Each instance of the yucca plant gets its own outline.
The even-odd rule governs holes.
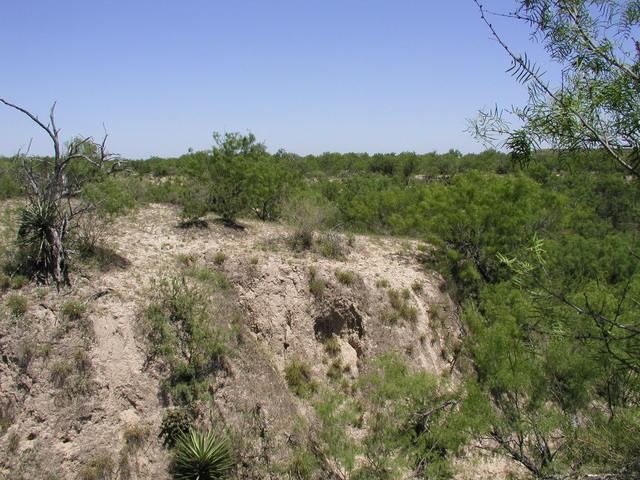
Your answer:
[[[34,276],[41,282],[46,282],[51,276],[57,284],[68,283],[68,277],[66,261],[66,251],[63,242],[66,231],[66,222],[60,220],[60,216],[56,202],[40,201],[32,201],[22,212],[18,233],[19,244],[26,254],[29,268]]]
[[[211,429],[205,432],[193,429],[179,435],[175,446],[171,470],[174,480],[210,480],[227,478],[228,474],[233,466],[232,455],[227,440],[217,435]]]

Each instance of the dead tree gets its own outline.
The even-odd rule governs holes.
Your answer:
[[[71,200],[82,191],[76,185],[73,189],[68,181],[68,169],[72,162],[85,162],[94,169],[113,173],[121,168],[122,163],[118,156],[108,152],[106,148],[107,133],[100,142],[95,142],[92,137],[85,137],[73,140],[66,145],[61,145],[59,136],[60,130],[56,125],[54,116],[55,102],[51,108],[47,125],[26,109],[0,98],[1,103],[24,114],[46,132],[53,145],[53,156],[37,159],[29,158],[28,153],[16,155],[25,194],[29,202],[23,211],[18,232],[18,241],[21,247],[25,249],[30,272],[39,282],[46,283],[52,279],[57,286],[70,284],[68,272],[66,236],[79,217],[92,207]],[[94,154],[87,154],[86,150],[91,150]]]

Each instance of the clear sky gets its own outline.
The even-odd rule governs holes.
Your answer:
[[[58,102],[56,119],[65,140],[74,134],[101,135],[103,121],[110,134],[110,149],[130,158],[180,155],[190,147],[197,150],[210,148],[212,131],[251,131],[273,151],[279,148],[302,154],[330,151],[441,151],[457,148],[465,152],[483,149],[463,129],[479,108],[523,103],[527,93],[505,71],[510,64],[481,21],[473,0],[171,0],[0,0],[0,96],[45,117],[54,99]],[[0,107],[0,154],[11,155],[33,138],[32,154],[49,153],[47,138],[17,113]],[[527,41],[524,26],[503,26],[504,33],[524,49]],[[483,3],[495,9],[512,9],[515,1],[489,0]]]

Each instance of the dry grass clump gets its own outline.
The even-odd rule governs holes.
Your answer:
[[[227,259],[227,255],[223,252],[219,251],[214,255],[213,260],[214,264],[219,266],[223,264],[226,260]]]
[[[326,353],[332,356],[338,355],[341,351],[340,343],[337,336],[333,335],[324,342],[324,349]]]
[[[347,286],[351,286],[355,283],[356,277],[355,273],[350,271],[343,270],[337,269],[335,272],[335,276],[340,283]]]
[[[78,480],[111,480],[116,470],[116,466],[111,454],[107,452],[101,452],[89,460],[85,466],[80,469],[78,476]]]
[[[327,285],[325,281],[317,276],[317,269],[314,267],[309,267],[309,290],[312,295],[317,298],[321,298]]]
[[[83,316],[86,310],[85,304],[79,301],[75,300],[69,300],[62,304],[60,309],[60,313],[64,319],[74,321],[80,320]]]

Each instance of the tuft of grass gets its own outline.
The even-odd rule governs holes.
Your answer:
[[[418,313],[417,309],[408,302],[411,295],[409,290],[405,289],[401,292],[394,289],[388,289],[388,295],[389,301],[393,310],[387,317],[382,319],[390,323],[396,323],[399,318],[412,322],[416,322]]]
[[[250,258],[250,264],[253,265],[257,265],[259,262],[259,258],[256,256],[254,256]]]
[[[377,288],[387,288],[391,285],[390,284],[388,280],[384,278],[381,278],[376,280],[375,284]]]
[[[46,359],[50,356],[51,352],[51,343],[47,342],[43,342],[40,346],[38,350],[38,356],[42,357],[42,358]]]
[[[337,233],[331,230],[320,236],[318,243],[318,248],[320,252],[324,257],[339,260],[344,260],[345,257],[343,241],[341,236]]]
[[[106,452],[102,452],[92,458],[80,471],[78,476],[79,480],[110,480],[115,471],[116,467],[112,455]]]
[[[70,362],[66,360],[61,360],[54,363],[51,368],[50,377],[53,384],[56,388],[62,388],[65,384],[68,378],[73,372],[73,368]]]
[[[315,278],[309,281],[309,291],[314,297],[318,298],[322,296],[326,287],[326,282],[321,279]]]
[[[355,245],[356,239],[355,235],[351,232],[350,231],[347,235],[347,245],[350,247],[354,247]]]
[[[446,320],[446,313],[442,305],[437,303],[429,305],[429,315],[432,320],[430,323],[433,327],[436,323],[438,326],[443,327]]]
[[[148,428],[139,424],[132,424],[125,427],[123,434],[124,448],[127,454],[132,454],[140,450],[146,442],[150,433]]]
[[[417,280],[412,283],[411,289],[417,294],[421,293],[423,291],[424,287],[423,283]]]
[[[218,290],[225,290],[229,288],[229,282],[225,276],[219,271],[206,267],[193,267],[186,269],[184,274],[203,283],[211,286]]]
[[[27,369],[32,360],[35,355],[35,347],[33,341],[27,339],[23,339],[18,345],[18,364],[21,369]]]
[[[326,353],[332,356],[338,355],[341,351],[340,343],[337,336],[333,335],[324,342],[324,349]]]
[[[338,281],[342,284],[347,286],[351,286],[355,283],[356,277],[354,273],[350,271],[347,271],[339,269],[335,271],[335,275]]]
[[[86,310],[86,306],[81,302],[77,300],[69,300],[61,305],[60,312],[64,319],[75,321],[80,320],[83,316]]]
[[[219,266],[223,264],[226,261],[227,257],[225,253],[221,252],[218,252],[214,255],[213,260],[214,264]]]
[[[317,270],[315,266],[311,266],[309,269],[309,291],[317,298],[322,296],[327,285],[325,281],[317,277]]]
[[[307,398],[317,391],[317,383],[313,380],[310,367],[306,363],[299,359],[294,358],[285,366],[285,378],[289,387],[294,394],[302,398]]]
[[[333,360],[328,369],[326,374],[329,379],[336,381],[342,378],[343,368],[341,360],[338,358]]]
[[[18,433],[16,432],[11,432],[7,437],[7,448],[8,452],[13,454],[17,452],[19,445],[20,441],[20,437]]]
[[[6,305],[10,312],[11,316],[16,317],[21,317],[25,315],[28,309],[28,303],[26,297],[22,295],[18,294],[12,294],[7,297],[6,301]]]
[[[389,301],[393,309],[397,311],[398,309],[399,311],[402,306],[403,302],[399,292],[397,291],[399,290],[391,289],[387,291],[388,295]]]
[[[194,255],[181,253],[176,255],[176,260],[177,258],[178,263],[184,266],[190,266],[194,264],[195,263],[195,259]]]
[[[74,362],[76,371],[81,374],[87,374],[91,369],[91,360],[88,353],[83,349],[78,349],[74,354]]]
[[[305,251],[310,249],[313,244],[313,240],[314,232],[310,230],[304,229],[295,229],[291,235],[289,239],[290,244],[292,249],[296,252],[300,252]]]

